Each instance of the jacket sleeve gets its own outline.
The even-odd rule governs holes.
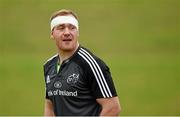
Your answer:
[[[43,69],[44,75],[45,87],[45,98],[48,99],[49,99],[49,98],[46,88],[47,90],[47,83],[46,85],[47,80],[46,67],[44,64]]]
[[[100,59],[98,58],[99,59],[94,59],[93,63],[90,68],[92,69],[90,70],[89,71],[89,75],[90,73],[89,81],[91,85],[90,86],[94,96],[97,98],[108,98],[117,96],[116,90],[114,85],[113,80],[111,76],[110,70],[108,66]]]

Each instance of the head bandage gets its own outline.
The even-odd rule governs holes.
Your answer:
[[[77,19],[72,16],[59,16],[55,17],[54,19],[52,19],[50,24],[51,26],[51,32],[54,27],[59,25],[62,24],[68,23],[74,25],[78,30],[79,28]]]

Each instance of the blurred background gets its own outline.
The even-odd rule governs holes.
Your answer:
[[[74,10],[78,15],[80,22],[80,43],[91,50],[95,54],[100,57],[109,65],[120,100],[122,107],[122,111],[121,115],[180,115],[180,88],[179,84],[180,78],[180,21],[180,0],[0,0],[0,115],[43,115],[45,90],[43,72],[43,65],[47,59],[56,53],[56,47],[54,43],[50,38],[50,31],[49,20],[50,16],[54,11],[65,8]]]

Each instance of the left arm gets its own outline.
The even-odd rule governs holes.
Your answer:
[[[106,98],[99,98],[95,100],[102,106],[102,110],[101,111],[100,116],[118,116],[121,110],[121,108],[117,95],[116,97]]]

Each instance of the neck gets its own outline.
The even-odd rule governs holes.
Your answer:
[[[59,54],[58,52],[60,60],[60,64],[62,64],[63,61],[68,59],[69,58],[75,53],[79,46],[79,44],[77,44],[76,48],[70,51],[67,51],[59,50]]]

